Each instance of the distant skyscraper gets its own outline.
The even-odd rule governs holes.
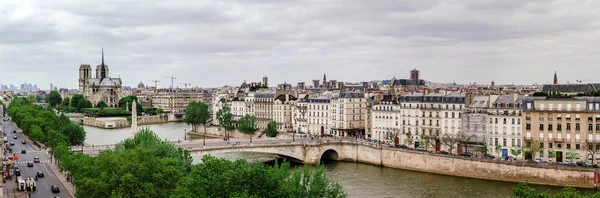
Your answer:
[[[419,70],[414,69],[412,70],[411,71],[411,77],[410,79],[415,81],[419,81]]]
[[[558,80],[556,71],[555,71],[553,84],[558,84]]]

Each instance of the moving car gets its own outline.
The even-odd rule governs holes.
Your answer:
[[[58,186],[54,185],[52,186],[51,187],[51,191],[54,193],[60,193],[60,190]]]
[[[15,145],[14,142],[10,142],[10,145],[13,146]]]
[[[21,150],[21,154],[26,154],[26,150],[22,149],[24,150]]]
[[[39,163],[40,161],[39,157],[34,157],[34,163]]]
[[[22,144],[26,144],[26,141],[22,140],[24,141],[21,141]]]
[[[493,155],[489,154],[485,153],[487,154],[484,154],[483,158],[489,159],[493,159],[497,158]]]
[[[14,173],[15,171],[15,176],[21,176],[21,172],[20,169],[16,168],[18,169],[15,169]]]
[[[27,161],[27,167],[33,167],[34,166],[33,162],[29,161],[28,163]]]
[[[17,136],[13,136],[13,139],[17,139]]]
[[[38,171],[36,174],[38,178],[44,178],[44,175],[42,171]]]

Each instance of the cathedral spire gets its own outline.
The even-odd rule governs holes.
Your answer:
[[[555,72],[554,76],[554,80],[553,84],[558,84],[558,79],[556,71]]]
[[[104,61],[104,57],[103,48],[102,46],[102,58],[101,69],[101,73],[100,78],[102,79],[106,78],[106,69]]]

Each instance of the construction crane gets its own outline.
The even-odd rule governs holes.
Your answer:
[[[157,83],[161,81],[157,80],[149,80],[150,82],[154,82],[155,84],[155,89],[158,89],[157,84]]]
[[[164,78],[172,79],[171,80],[171,88],[174,88],[173,83],[175,78],[176,80],[177,78],[173,76],[170,77],[166,76]]]
[[[178,83],[184,85],[187,90],[187,86],[192,84],[190,83]]]
[[[174,91],[173,92],[174,87],[173,85],[174,79],[178,79],[172,75],[173,76],[169,77],[165,76],[164,78],[172,79],[171,80],[171,90],[172,94],[171,101],[172,99],[171,106],[171,113],[174,113],[175,100],[173,99],[175,98]]]

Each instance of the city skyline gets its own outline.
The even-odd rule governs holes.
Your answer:
[[[231,1],[218,3],[212,1],[153,4],[131,1],[115,3],[93,2],[87,1],[56,3],[41,1],[0,2],[2,34],[7,36],[0,39],[0,69],[4,76],[0,84],[16,84],[23,82],[47,86],[51,83],[59,87],[77,88],[77,69],[80,64],[99,65],[101,48],[105,47],[106,63],[111,66],[111,76],[123,78],[123,85],[154,84],[149,80],[160,80],[159,87],[169,87],[167,76],[177,76],[176,83],[191,83],[192,87],[219,87],[225,85],[239,86],[244,80],[251,82],[268,75],[271,84],[304,82],[309,83],[326,73],[329,79],[350,82],[396,78],[408,78],[408,71],[415,68],[421,71],[422,78],[433,82],[466,84],[470,83],[489,84],[492,80],[499,84],[551,84],[554,71],[558,72],[560,83],[574,83],[578,80],[600,81],[592,75],[600,71],[594,64],[599,59],[594,56],[596,49],[589,47],[599,42],[596,38],[598,13],[586,8],[597,7],[600,2],[579,2],[557,1],[546,3],[511,1],[425,1],[401,3],[395,2],[322,2],[316,3],[308,1],[262,2]]]

